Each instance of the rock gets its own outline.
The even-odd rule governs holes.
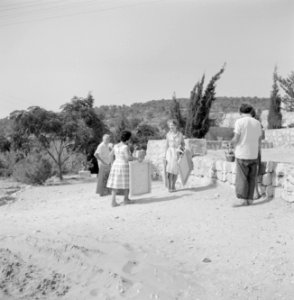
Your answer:
[[[207,263],[208,263],[212,262],[210,258],[204,258],[202,261],[202,262]]]

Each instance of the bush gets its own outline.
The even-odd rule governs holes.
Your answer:
[[[9,151],[11,152],[4,152],[0,153],[0,176],[8,177],[12,175],[15,164],[18,160],[19,156],[19,154],[13,151]]]
[[[77,173],[85,168],[85,166],[87,159],[86,155],[81,153],[72,153],[69,158],[65,163],[63,167],[63,172],[66,174],[77,174]]]
[[[18,181],[29,184],[43,184],[52,174],[52,166],[50,162],[39,153],[34,153],[29,155],[25,158],[19,161],[15,166],[13,170],[13,177]]]

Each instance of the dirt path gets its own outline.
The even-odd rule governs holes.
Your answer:
[[[192,300],[201,299],[265,299],[293,299],[294,291],[294,206],[277,199],[248,207],[232,208],[233,193],[232,187],[224,185],[210,185],[204,182],[194,189],[185,189],[169,195],[163,188],[160,182],[153,183],[153,193],[137,199],[134,204],[115,208],[110,208],[110,197],[100,198],[94,194],[95,182],[69,184],[67,185],[29,188],[19,194],[17,201],[0,206],[0,299],[103,299],[107,300],[114,299],[187,299]]]

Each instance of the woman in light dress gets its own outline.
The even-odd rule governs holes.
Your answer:
[[[183,135],[178,129],[178,124],[176,120],[169,120],[168,123],[169,131],[166,136],[165,160],[165,165],[166,179],[167,185],[169,192],[173,192],[176,190],[175,185],[177,179],[178,173],[178,160],[181,153],[183,153],[185,144]]]
[[[124,204],[128,204],[132,202],[128,199],[129,189],[129,161],[133,160],[128,144],[131,138],[131,132],[127,131],[122,131],[120,139],[120,143],[116,144],[113,148],[112,157],[115,157],[114,161],[112,165],[107,183],[108,188],[112,189],[112,201],[111,205],[114,207],[120,205],[116,201],[117,190],[124,190]]]

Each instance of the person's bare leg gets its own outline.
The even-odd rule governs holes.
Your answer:
[[[124,203],[126,204],[130,204],[131,202],[129,198],[128,197],[129,193],[129,189],[125,189],[124,192]]]
[[[172,177],[172,191],[176,191],[175,185],[177,180],[177,175],[173,174]]]
[[[111,206],[114,207],[118,206],[118,203],[116,201],[116,190],[114,189],[112,189],[112,199]]]
[[[171,173],[167,173],[168,187],[168,191],[170,192],[171,191],[172,183],[172,174]]]

